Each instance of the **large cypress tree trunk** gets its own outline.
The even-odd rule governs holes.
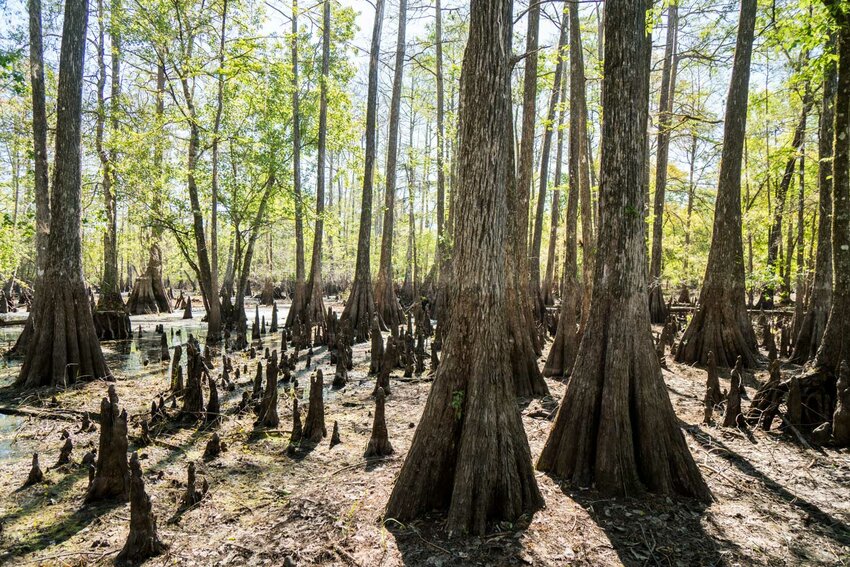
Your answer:
[[[678,5],[673,1],[668,7],[666,45],[662,70],[662,79],[659,106],[654,202],[653,211],[652,242],[650,266],[650,289],[649,296],[650,318],[652,323],[660,324],[666,322],[667,312],[661,287],[662,263],[662,246],[664,211],[671,124],[671,116],[675,91],[677,62]]]
[[[79,380],[111,379],[96,335],[83,275],[80,229],[81,219],[81,123],[83,70],[88,14],[87,0],[67,0],[65,7],[57,98],[56,145],[51,200],[51,222],[47,253],[46,271],[42,281],[43,293],[34,317],[34,334],[16,384],[25,387],[61,385]]]
[[[564,65],[562,54],[568,43],[568,13],[564,11],[557,50],[558,56],[543,138],[540,161],[540,176],[535,219],[530,252],[531,278],[531,292],[539,297],[534,298],[534,306],[539,310],[536,314],[537,321],[543,321],[545,317],[545,290],[541,288],[541,270],[540,261],[546,194],[549,183],[549,166],[552,137],[556,122],[556,115],[559,101]]]
[[[155,143],[153,159],[154,179],[155,186],[152,198],[151,218],[153,222],[153,227],[147,268],[144,273],[135,280],[133,289],[127,303],[127,311],[131,314],[162,313],[172,313],[171,302],[165,290],[162,280],[162,252],[160,246],[162,234],[162,227],[159,221],[162,211],[163,175],[162,171],[163,149],[162,145],[163,141],[160,134]],[[156,124],[161,130],[163,126],[164,112],[165,72],[164,64],[160,62],[157,66],[156,91]]]
[[[850,351],[850,19],[843,6],[834,0],[830,0],[827,4],[838,26],[838,81],[836,95],[833,158],[832,262],[833,270],[832,302],[827,323],[815,361],[815,366],[836,374],[840,363],[847,358]]]
[[[365,162],[360,223],[355,275],[350,294],[341,317],[342,320],[350,320],[354,341],[359,342],[366,341],[370,337],[369,329],[372,318],[376,313],[370,268],[370,256],[373,179],[376,150],[377,79],[381,32],[385,0],[377,0],[370,55],[367,101]]]
[[[50,192],[48,178],[47,139],[47,126],[43,54],[41,0],[28,0],[29,36],[29,57],[32,109],[33,147],[34,167],[34,189],[36,209],[36,232],[35,236],[36,248],[35,254],[36,274],[34,284],[35,291],[32,304],[25,325],[10,354],[25,355],[35,330],[34,318],[40,301],[40,285],[47,266],[47,253],[50,225]]]
[[[329,73],[330,43],[331,14],[329,0],[325,0],[323,5],[322,78],[320,84],[320,102],[317,168],[316,217],[310,274],[308,284],[308,297],[306,311],[308,319],[315,324],[321,324],[325,322],[326,313],[323,300],[322,257],[324,226],[324,207],[326,179],[325,174],[325,167],[327,140],[327,84]],[[330,204],[331,208],[333,204],[332,198],[333,191],[329,192],[331,198]]]
[[[398,137],[405,48],[405,35],[407,0],[399,0],[398,33],[394,75],[390,108],[386,168],[386,184],[383,227],[379,270],[375,286],[375,295],[376,309],[386,324],[393,327],[403,324],[404,316],[393,286],[393,267],[392,262],[396,183],[397,174]]]
[[[292,109],[293,113],[292,132],[293,156],[293,191],[295,199],[296,270],[296,276],[295,287],[291,305],[287,315],[285,326],[290,328],[298,319],[303,323],[308,323],[306,308],[308,300],[305,278],[305,254],[303,228],[303,197],[301,183],[301,168],[300,153],[301,147],[299,98],[298,45],[298,9],[297,0],[293,0],[292,9],[292,42],[291,47],[293,83],[292,94]],[[324,173],[323,169],[320,165],[318,174],[322,176],[322,182]],[[324,80],[321,87],[324,89]]]
[[[509,158],[510,90],[511,0],[472,0],[469,35],[463,63],[461,85],[462,109],[460,120],[460,138],[455,223],[451,325],[444,339],[443,356],[419,426],[391,495],[385,515],[405,522],[435,510],[448,510],[447,526],[450,532],[483,534],[489,522],[512,521],[543,506],[530,461],[530,452],[514,397],[508,356],[505,314],[506,300],[506,249],[502,244],[508,236],[508,178],[513,176]]]
[[[818,136],[819,168],[818,176],[819,194],[819,209],[817,239],[817,253],[815,263],[815,274],[806,312],[801,322],[790,361],[801,364],[816,356],[825,329],[832,300],[832,253],[831,242],[833,169],[832,164],[832,148],[834,136],[835,101],[837,73],[835,63],[828,60],[824,73],[822,93],[823,97]]]
[[[552,429],[536,467],[566,478],[580,486],[594,486],[604,494],[633,495],[645,491],[692,496],[707,500],[711,497],[685,442],[664,384],[651,333],[646,282],[645,218],[640,212],[645,202],[649,62],[650,54],[646,32],[646,8],[644,0],[610,0],[606,1],[604,82],[601,160],[599,244],[591,309],[571,378]]]
[[[742,234],[741,195],[741,171],[743,144],[746,133],[747,103],[749,87],[750,65],[756,14],[756,0],[742,0],[736,47],[726,109],[723,144],[712,240],[698,308],[685,332],[676,354],[677,362],[707,364],[708,353],[713,351],[719,366],[732,367],[739,355],[746,367],[752,367],[756,362],[757,344],[745,303],[745,279]]]

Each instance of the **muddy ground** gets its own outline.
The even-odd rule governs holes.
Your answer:
[[[280,430],[255,431],[253,414],[237,415],[234,409],[256,368],[242,353],[234,357],[235,365],[249,364],[235,392],[220,392],[225,418],[217,429],[228,450],[212,462],[201,459],[212,429],[170,427],[158,432],[153,445],[138,449],[162,539],[170,545],[168,552],[145,565],[281,565],[288,556],[298,565],[418,565],[434,567],[464,565],[850,565],[850,452],[803,446],[795,437],[774,432],[748,432],[701,425],[705,372],[669,362],[664,377],[688,443],[716,499],[710,506],[664,498],[606,500],[591,490],[577,490],[543,474],[537,476],[547,507],[514,525],[503,525],[487,537],[447,539],[439,516],[405,526],[382,515],[384,507],[422,411],[431,383],[428,374],[404,380],[396,371],[385,409],[394,456],[367,461],[362,457],[371,431],[374,379],[368,376],[368,344],[355,347],[355,368],[345,389],[325,394],[327,429],[337,420],[343,443],[331,449],[327,440],[296,460],[286,454],[292,420],[291,395],[305,402],[309,376],[320,364],[327,378],[334,375],[324,348],[317,349],[311,370],[304,369],[304,352],[296,374],[300,387],[294,393],[280,385]],[[88,476],[81,467],[47,470],[44,483],[20,490],[28,474],[32,451],[40,452],[43,470],[56,463],[63,428],[72,433],[76,463],[97,441],[96,433],[79,433],[78,411],[98,411],[105,383],[89,383],[56,394],[59,407],[51,407],[51,391],[18,394],[8,388],[0,388],[0,407],[27,408],[38,417],[0,415],[0,565],[89,565],[111,563],[127,539],[129,505],[82,506]],[[168,343],[184,341],[189,331],[203,334],[200,319],[185,323],[178,315],[133,318],[134,332],[141,324],[143,337],[124,344],[104,343],[121,403],[131,416],[131,446],[153,398],[169,389],[169,363],[159,362],[159,336],[152,331],[158,322],[182,332]],[[552,398],[519,403],[534,458],[539,454],[552,423],[545,417],[555,410],[565,388],[561,382],[548,380]],[[188,461],[194,461],[211,488],[199,505],[178,514]],[[10,384],[18,368],[13,363],[0,370],[0,386]],[[767,377],[764,369],[747,377],[749,395]],[[266,335],[264,344],[279,348],[279,336]],[[728,373],[720,379],[728,388]]]

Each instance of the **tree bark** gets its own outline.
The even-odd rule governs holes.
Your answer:
[[[591,160],[587,130],[588,119],[585,86],[585,75],[582,44],[578,6],[577,2],[569,2],[570,30],[571,92],[570,110],[578,115],[581,151],[579,155],[579,180],[581,233],[582,271],[581,328],[583,329],[589,315],[593,280],[595,251],[594,220],[594,208],[591,192]],[[600,51],[602,42],[600,39]]]
[[[549,306],[554,304],[553,294],[557,269],[557,255],[556,250],[560,217],[560,188],[562,184],[563,136],[564,117],[567,113],[565,104],[566,100],[568,81],[562,79],[561,92],[561,108],[559,115],[557,127],[558,131],[555,168],[555,186],[553,190],[549,243],[547,255],[546,273],[543,285],[543,295],[544,305]]]
[[[56,144],[51,201],[51,220],[47,262],[43,282],[44,293],[34,317],[34,334],[16,384],[27,388],[63,385],[80,380],[111,379],[96,335],[83,274],[80,230],[81,218],[81,124],[83,68],[88,10],[88,0],[69,0],[65,5],[57,98]]]
[[[437,177],[437,200],[436,204],[437,222],[437,238],[434,267],[436,295],[435,307],[440,304],[439,297],[443,290],[441,273],[446,254],[446,235],[444,230],[445,214],[445,181],[444,158],[445,133],[444,128],[444,82],[443,78],[442,29],[442,13],[441,0],[435,0],[435,62],[436,100],[437,153],[436,157]]]
[[[537,321],[545,321],[545,291],[541,287],[541,273],[540,261],[546,194],[549,183],[549,166],[552,137],[556,122],[556,115],[559,101],[564,65],[564,61],[561,56],[568,43],[568,14],[565,9],[562,19],[559,40],[557,50],[558,56],[543,137],[543,141],[540,162],[540,176],[535,219],[533,230],[530,254],[531,276],[531,292],[538,297],[533,297],[533,306],[537,308],[536,317]]]
[[[386,168],[386,180],[383,228],[379,269],[375,287],[375,295],[376,309],[387,326],[395,327],[404,323],[404,315],[395,292],[393,281],[393,266],[392,262],[396,183],[397,176],[398,136],[405,51],[405,36],[407,0],[399,0],[398,33],[395,66],[390,108]]]
[[[376,146],[377,81],[381,31],[385,0],[377,0],[370,55],[368,82],[366,128],[365,167],[361,205],[361,213],[355,275],[350,294],[340,319],[350,321],[354,340],[359,343],[369,339],[369,330],[371,319],[376,312],[370,269],[370,246],[371,240],[372,200]]]
[[[835,107],[833,156],[832,243],[832,264],[833,270],[832,301],[826,327],[814,362],[815,366],[837,374],[840,363],[850,354],[850,17],[843,6],[834,0],[828,0],[827,5],[838,26],[838,41],[837,86]]]
[[[461,89],[462,109],[455,216],[455,245],[453,254],[452,321],[444,340],[443,357],[407,457],[389,499],[386,515],[405,522],[422,516],[432,510],[448,510],[447,526],[450,533],[484,533],[489,522],[512,521],[543,506],[530,461],[530,452],[515,401],[509,365],[505,313],[507,294],[505,240],[508,236],[508,179],[514,174],[509,165],[510,80],[512,0],[472,0],[469,35],[462,70]]]
[[[819,125],[818,165],[819,208],[817,238],[817,254],[815,262],[815,274],[806,312],[801,322],[791,358],[792,363],[802,364],[814,357],[818,351],[827,321],[832,300],[832,255],[831,238],[832,208],[832,186],[833,180],[832,155],[834,136],[835,102],[837,73],[834,61],[829,61],[824,71],[822,108]]]
[[[323,7],[323,17],[322,78],[320,84],[320,104],[317,167],[316,218],[310,275],[308,285],[308,301],[306,309],[308,319],[316,324],[324,324],[326,317],[326,313],[323,301],[322,259],[322,244],[324,229],[324,207],[326,179],[325,174],[325,168],[327,137],[327,84],[329,72],[331,16],[329,0],[325,0]],[[331,207],[333,191],[331,189]]]
[[[109,16],[109,32],[111,43],[111,87],[109,111],[107,112],[104,92],[106,81],[106,67],[104,58],[106,37],[105,31],[107,19],[102,0],[98,0],[98,24],[97,60],[98,66],[97,93],[97,112],[95,146],[101,163],[102,175],[101,187],[106,221],[106,228],[103,235],[103,267],[98,304],[98,311],[123,311],[124,305],[119,286],[117,244],[117,204],[114,186],[116,181],[115,170],[116,153],[113,148],[107,149],[103,143],[108,112],[110,127],[110,143],[117,134],[120,87],[120,35],[117,28],[118,15],[112,12],[120,8],[120,1],[113,0]]]
[[[584,80],[581,59],[581,46],[578,25],[578,16],[572,12],[574,6],[571,2],[568,8],[570,19],[570,108],[568,162],[569,189],[565,225],[565,250],[564,269],[561,290],[561,305],[555,339],[548,356],[543,371],[544,376],[557,377],[566,377],[571,373],[579,345],[577,318],[580,299],[580,288],[577,276],[577,238],[579,201],[581,189],[584,185],[582,162],[586,160],[586,146],[584,142]]]
[[[303,228],[303,197],[301,179],[301,150],[299,90],[298,43],[298,7],[297,0],[293,0],[292,7],[292,35],[291,46],[292,68],[292,109],[293,113],[292,130],[293,158],[293,190],[295,202],[296,269],[296,280],[292,301],[285,324],[286,328],[291,328],[298,319],[303,323],[308,323],[306,308],[309,300],[305,278],[305,250]],[[322,161],[317,172],[323,179],[324,171]],[[324,77],[320,85],[324,94]],[[317,242],[314,238],[314,249]]]
[[[162,214],[163,173],[162,168],[163,153],[161,129],[163,128],[164,110],[165,76],[164,62],[160,61],[157,65],[156,84],[156,125],[161,131],[155,143],[153,158],[154,182],[151,210],[151,218],[153,225],[148,263],[145,273],[135,280],[133,290],[127,302],[127,310],[129,314],[172,313],[171,303],[162,281],[162,252],[160,246],[162,227],[159,220]]]
[[[610,0],[606,1],[603,117],[601,157],[599,246],[591,310],[572,375],[551,432],[536,467],[572,481],[579,486],[593,486],[606,495],[635,495],[646,491],[667,494],[678,494],[710,500],[710,494],[690,453],[668,395],[654,349],[650,325],[646,281],[645,218],[640,212],[645,202],[648,95],[650,52],[646,31],[646,7],[643,0]]]
[[[655,183],[653,214],[649,304],[651,323],[662,324],[667,320],[667,311],[661,287],[662,263],[662,247],[664,211],[667,177],[667,172],[671,126],[671,116],[675,92],[677,64],[678,7],[675,1],[668,6],[666,43],[662,70],[662,79],[659,106]]]
[[[520,295],[524,297],[523,305],[531,310],[535,318],[539,318],[544,308],[538,291],[533,287],[530,272],[529,248],[528,244],[530,191],[533,178],[538,68],[538,58],[540,3],[535,1],[529,4],[527,15],[527,28],[524,64],[522,120],[520,133],[521,139],[518,160],[518,170],[515,188],[516,194],[516,207],[513,213],[517,215],[515,225],[516,253],[514,261],[520,284]],[[528,333],[534,333],[533,321],[528,328]]]
[[[41,0],[28,0],[29,36],[29,60],[32,106],[33,149],[34,165],[34,188],[36,211],[35,257],[36,271],[33,300],[25,325],[10,353],[25,355],[35,331],[34,317],[39,310],[40,295],[39,290],[41,281],[46,271],[50,225],[50,191],[48,179],[47,134],[48,127],[46,113],[42,28]]]
[[[813,99],[810,95],[807,84],[800,117],[795,129],[791,144],[792,154],[787,161],[783,175],[775,195],[772,223],[769,234],[767,264],[771,272],[771,278],[783,274],[781,258],[782,221],[785,213],[786,197],[794,177],[796,162],[801,155],[800,151],[804,142],[807,118],[813,104]],[[764,294],[772,299],[775,289],[771,282],[764,289]],[[789,248],[785,252],[787,260],[794,256]],[[786,286],[781,295],[787,300],[789,291]]]
[[[757,344],[745,303],[745,280],[742,235],[741,195],[741,170],[743,145],[746,132],[747,105],[750,69],[756,12],[756,0],[742,0],[736,47],[726,109],[722,154],[712,240],[698,308],[683,336],[676,354],[677,362],[707,364],[709,352],[714,351],[719,366],[732,367],[739,355],[745,367],[752,367],[756,364]]]

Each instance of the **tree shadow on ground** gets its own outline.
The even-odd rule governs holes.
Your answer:
[[[68,540],[115,507],[124,506],[124,502],[115,500],[88,505],[82,505],[69,514],[55,515],[51,514],[48,521],[41,523],[24,537],[12,543],[5,541],[0,555],[0,565],[24,554],[31,554],[62,543]],[[0,526],[39,512],[75,485],[78,480],[84,476],[83,470],[78,470],[65,476],[58,482],[52,485],[39,484],[25,490],[44,490],[41,494],[30,499],[18,510],[0,517]]]
[[[493,531],[484,536],[451,536],[445,529],[445,514],[436,512],[425,516],[421,521],[404,524],[390,518],[384,520],[383,525],[393,536],[401,556],[403,565],[445,567],[460,565],[488,565],[511,566],[528,565],[530,561],[526,553],[522,539],[522,534],[528,527],[531,517],[523,516],[513,525],[500,525],[492,526]]]
[[[619,559],[625,565],[728,565],[738,548],[733,542],[708,534],[703,523],[707,505],[693,499],[649,496],[638,498],[603,498],[594,491],[580,491],[562,487],[565,493],[587,511],[594,522],[604,531]]]
[[[685,429],[696,442],[733,466],[742,474],[763,486],[766,491],[789,506],[795,507],[804,513],[809,529],[833,541],[840,546],[850,546],[850,529],[846,522],[834,517],[822,509],[816,504],[802,498],[759,470],[747,459],[733,450],[721,441],[699,426],[695,426]],[[800,559],[810,559],[805,556]]]

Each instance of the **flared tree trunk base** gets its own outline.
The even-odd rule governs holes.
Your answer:
[[[33,332],[25,359],[15,385],[26,388],[67,385],[79,381],[89,381],[97,379],[113,380],[106,365],[95,329],[88,295],[82,282],[73,282],[66,278],[48,274],[42,286],[41,312],[38,316],[39,323]]]
[[[828,319],[829,311],[828,306],[820,305],[813,305],[805,314],[801,322],[794,346],[790,361],[796,364],[804,364],[815,357],[820,346]]]
[[[130,319],[127,313],[123,310],[113,311],[99,311],[93,312],[93,318],[95,331],[99,340],[126,340],[132,338],[132,328]]]
[[[505,305],[508,330],[510,341],[510,361],[515,392],[516,396],[521,398],[540,397],[548,395],[549,391],[538,365],[537,357],[539,353],[536,343],[537,334],[534,327],[532,315],[523,308],[525,304],[518,298],[516,289],[509,284],[507,292],[507,301]]]
[[[374,296],[375,298],[375,307],[384,323],[390,328],[394,328],[404,324],[405,320],[404,314],[395,292],[394,288],[390,279],[379,274],[375,284]]]
[[[484,534],[489,523],[504,521],[515,522],[522,514],[529,514],[543,506],[543,500],[537,486],[530,460],[530,451],[517,407],[504,353],[482,351],[480,345],[488,343],[487,339],[473,338],[472,334],[502,334],[496,329],[457,329],[457,334],[463,333],[462,346],[449,349],[464,356],[447,353],[440,365],[412,444],[389,501],[385,516],[405,522],[433,510],[447,510],[447,527],[450,532]]]
[[[371,282],[355,278],[352,288],[341,317],[341,321],[349,320],[354,342],[358,343],[367,341],[370,337],[370,326],[372,318],[377,314]],[[387,327],[379,316],[381,331],[386,331]]]
[[[595,487],[604,494],[615,496],[634,496],[647,492],[687,496],[710,502],[711,495],[686,444],[664,384],[648,325],[645,295],[636,294],[628,298],[595,298],[571,378],[551,432],[537,464],[537,469],[568,480],[580,487]]]
[[[575,286],[570,290],[565,290],[561,306],[557,329],[554,341],[550,349],[542,374],[547,377],[566,377],[570,375],[578,350],[577,308],[578,294]]]
[[[303,323],[308,322],[306,308],[308,298],[307,297],[306,283],[303,281],[296,281],[295,287],[292,300],[285,324],[285,328],[292,328],[298,319]]]
[[[325,325],[327,314],[323,299],[323,285],[321,277],[316,278],[314,275],[308,284],[308,294],[307,303],[304,309],[309,320],[315,325]]]
[[[667,307],[665,303],[663,294],[660,285],[652,285],[649,294],[649,300],[650,320],[652,324],[664,324],[667,319]]]
[[[743,296],[736,301],[724,294],[712,294],[711,298],[701,298],[700,304],[682,338],[674,359],[680,363],[690,364],[697,363],[704,365],[708,363],[708,352],[714,352],[718,366],[730,368],[734,367],[737,357],[741,356],[744,367],[751,368],[757,364],[757,348],[756,339],[743,300]]]
[[[171,313],[172,309],[170,301],[160,278],[153,278],[150,268],[145,274],[137,278],[134,283],[133,289],[127,301],[127,312],[132,315],[152,314],[163,313]]]

